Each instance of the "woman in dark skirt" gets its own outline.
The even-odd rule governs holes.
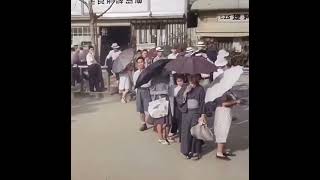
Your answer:
[[[206,123],[206,118],[204,106],[205,95],[205,91],[203,87],[199,83],[200,79],[200,75],[198,74],[196,75],[189,75],[188,77],[189,85],[181,88],[176,99],[179,107],[180,107],[182,113],[181,134],[181,153],[186,156],[187,160],[193,158],[197,160],[201,158],[201,149],[202,141],[193,137],[190,132],[191,128],[199,123]]]

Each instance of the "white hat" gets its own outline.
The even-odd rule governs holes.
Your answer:
[[[226,50],[222,49],[220,51],[219,49],[218,55],[220,55],[224,57],[230,56],[229,55],[229,54]]]
[[[113,43],[111,47],[111,48],[115,48],[116,49],[120,47],[117,43]]]
[[[205,47],[205,43],[203,41],[199,41],[196,46],[199,47]]]
[[[224,58],[226,57],[222,55],[218,55],[217,58],[217,60],[215,62],[215,66],[224,66],[228,64],[228,61]]]
[[[158,52],[163,52],[164,51],[161,47],[157,47],[156,50]]]
[[[187,47],[186,52],[187,53],[193,52],[194,51],[192,47]]]

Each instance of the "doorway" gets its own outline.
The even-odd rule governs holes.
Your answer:
[[[129,45],[131,38],[131,30],[130,26],[113,26],[111,27],[106,27],[107,31],[101,38],[101,47],[100,60],[103,60],[99,62],[104,62],[106,57],[111,49],[112,42],[113,43],[118,43],[119,47],[120,45],[120,50],[123,50],[129,47]]]

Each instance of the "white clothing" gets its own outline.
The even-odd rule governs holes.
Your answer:
[[[119,90],[129,90],[130,88],[130,78],[128,73],[126,72],[124,73],[120,73],[119,76]]]
[[[172,53],[168,55],[168,59],[176,59],[176,58],[178,54],[179,53],[174,54]]]
[[[217,71],[213,73],[213,80],[214,80],[222,74],[223,74],[224,70],[223,72],[223,69],[218,69]]]
[[[217,107],[215,111],[214,126],[214,132],[216,139],[216,143],[226,143],[226,142],[231,124],[232,121],[231,108],[225,107]]]
[[[177,95],[181,88],[181,86],[176,86],[174,89],[174,97],[177,97]]]
[[[111,50],[107,56],[106,59],[109,59],[111,56],[113,61],[118,58],[121,52],[119,49],[116,53],[114,50]]]
[[[142,71],[140,70],[138,70],[134,72],[133,79],[133,84],[136,85],[136,82],[139,76]],[[142,85],[141,87],[146,88],[151,86],[151,81],[150,81],[147,83]]]
[[[87,63],[88,67],[89,66],[94,63],[96,62],[93,54],[89,53],[88,53],[86,57]]]

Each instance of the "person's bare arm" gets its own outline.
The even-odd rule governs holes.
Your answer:
[[[229,107],[233,106],[237,104],[240,104],[240,100],[234,100],[230,101],[222,103],[223,106],[225,107]]]

